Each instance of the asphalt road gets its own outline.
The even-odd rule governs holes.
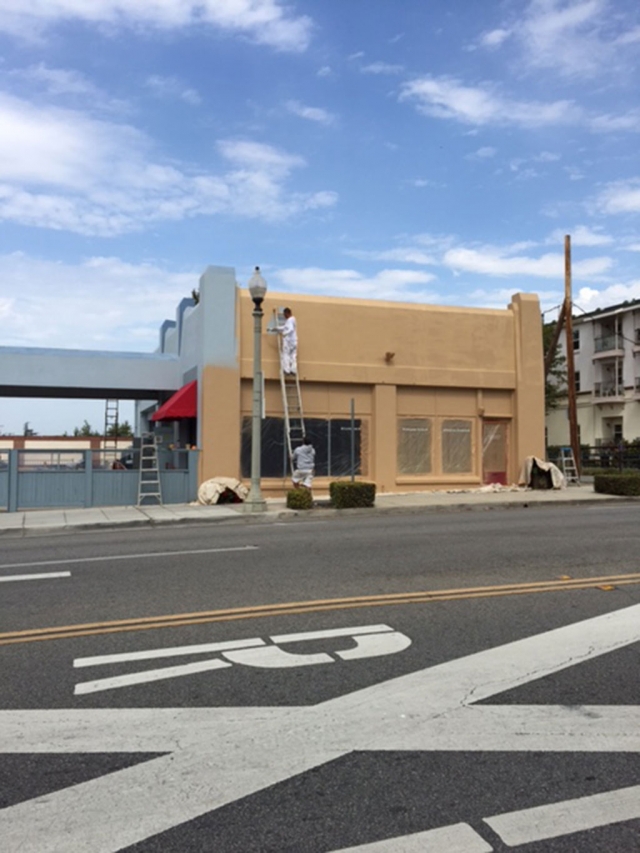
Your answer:
[[[640,581],[636,506],[605,506],[379,516],[236,526],[205,525],[0,539],[0,835],[2,852],[221,851],[232,853],[441,851],[445,853],[516,850],[520,853],[593,851],[640,852],[640,717],[639,711]]]

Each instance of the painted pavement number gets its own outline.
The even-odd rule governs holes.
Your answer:
[[[0,810],[0,837],[8,853],[55,853],[63,838],[65,852],[112,853],[193,820],[292,777],[356,752],[640,753],[640,710],[639,706],[483,705],[476,704],[528,683],[640,641],[640,604],[395,678],[310,707],[155,709],[102,709],[0,712],[0,751],[31,753],[168,753],[144,763]],[[484,823],[509,848],[640,817],[640,786],[629,786],[557,803],[531,804],[519,810],[484,815]],[[363,853],[380,853],[424,851],[480,853],[494,849],[481,830],[455,818],[448,825],[347,849]]]
[[[326,652],[302,654],[282,649],[279,645],[346,637],[356,641],[355,648],[334,652],[338,659],[346,661],[377,657],[402,651],[411,645],[410,638],[386,625],[379,625],[323,630],[270,636],[270,644],[260,638],[255,638],[135,652],[74,659],[74,667],[79,668],[128,663],[146,660],[215,653],[216,657],[203,661],[153,669],[79,683],[75,685],[74,694],[80,695],[227,668],[235,664],[265,669],[277,669],[333,663],[336,659]]]

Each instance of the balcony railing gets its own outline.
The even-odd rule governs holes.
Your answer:
[[[594,397],[598,398],[609,397],[624,397],[625,393],[624,386],[621,384],[606,382],[596,382],[594,385]],[[636,389],[639,387],[636,383]]]
[[[598,353],[613,350],[620,350],[624,349],[622,335],[613,333],[595,339],[594,342],[595,348],[595,352]]]

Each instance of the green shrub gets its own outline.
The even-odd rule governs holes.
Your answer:
[[[599,493],[624,496],[640,496],[640,473],[635,473],[631,474],[598,474],[594,476],[594,490]]]
[[[303,488],[293,489],[288,491],[286,497],[286,505],[288,509],[301,510],[307,510],[313,508],[313,498],[310,490]]]
[[[376,485],[373,483],[361,482],[335,481],[330,483],[329,487],[331,502],[333,506],[339,509],[359,507],[373,507],[375,502]]]

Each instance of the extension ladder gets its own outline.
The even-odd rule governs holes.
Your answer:
[[[138,494],[137,506],[141,506],[146,498],[151,498],[162,506],[162,499],[156,436],[152,433],[142,433],[141,437]]]
[[[560,447],[560,457],[561,469],[566,479],[567,484],[574,483],[578,485],[581,483],[572,449],[571,447]]]
[[[105,402],[105,418],[103,448],[105,462],[115,462],[118,457],[118,438],[119,416],[119,401],[107,399]]]
[[[295,448],[300,445],[305,434],[305,428],[301,392],[298,374],[290,375],[285,374],[282,367],[282,338],[278,334],[278,350],[280,362],[279,370],[285,425],[289,463],[293,471],[292,456]],[[279,326],[284,319],[274,309],[275,326]]]

